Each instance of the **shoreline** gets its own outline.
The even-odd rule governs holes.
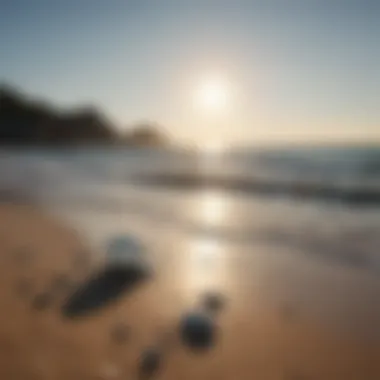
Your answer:
[[[93,269],[94,261],[85,268],[75,266],[77,252],[91,253],[83,240],[71,227],[62,225],[60,221],[47,216],[36,207],[22,205],[0,204],[0,255],[2,262],[0,280],[0,306],[4,317],[0,322],[0,377],[6,379],[19,380],[29,378],[58,379],[122,379],[136,376],[141,353],[148,347],[156,344],[168,329],[175,334],[177,320],[190,305],[182,304],[176,297],[176,290],[168,282],[166,291],[160,276],[114,304],[82,320],[75,322],[65,321],[60,312],[60,306],[68,293],[54,293],[51,287],[56,276],[66,274],[74,286],[84,280]],[[316,320],[306,318],[302,306],[289,304],[281,308],[269,300],[252,296],[246,288],[246,294],[233,293],[235,298],[229,298],[227,306],[218,323],[218,339],[210,350],[202,354],[194,354],[176,340],[164,354],[164,364],[158,378],[170,379],[205,379],[257,378],[283,379],[292,378],[346,380],[362,378],[376,378],[380,376],[380,364],[377,359],[380,352],[380,341],[367,342],[328,328]],[[121,322],[129,326],[131,333],[130,338],[121,344],[114,344],[111,333]],[[35,297],[48,292],[53,295],[45,303],[35,302]],[[175,272],[176,261],[168,261],[165,271]],[[173,250],[173,258],[178,257]],[[164,244],[161,249],[169,248]]]

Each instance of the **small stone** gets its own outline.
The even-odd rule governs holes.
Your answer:
[[[147,349],[142,353],[139,367],[139,371],[140,377],[147,377],[151,376],[158,371],[161,365],[161,353],[158,349],[154,347],[151,347]]]
[[[183,343],[189,347],[195,350],[207,349],[213,344],[215,339],[216,329],[212,319],[205,315],[201,313],[191,313],[184,316],[180,324],[180,333]]]
[[[225,304],[225,300],[223,296],[223,295],[216,293],[206,293],[203,297],[202,304],[205,310],[210,313],[215,314],[219,313],[224,308]]]

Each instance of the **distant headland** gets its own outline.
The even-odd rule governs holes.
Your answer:
[[[64,111],[45,102],[39,101],[24,94],[14,87],[0,84],[0,146],[53,146],[92,145],[108,145],[140,147],[165,147],[171,144],[161,128],[154,123],[148,122],[139,123],[124,130],[126,132],[120,132],[115,127],[100,110],[94,107],[79,107]]]

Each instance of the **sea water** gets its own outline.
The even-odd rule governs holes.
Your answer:
[[[140,175],[179,174],[228,177],[233,182],[236,178],[251,179],[268,183],[282,181],[294,182],[307,181],[314,184],[380,191],[380,148],[351,148],[287,149],[265,150],[245,149],[221,153],[186,153],[173,150],[90,148],[3,150],[0,155],[0,192],[19,194],[76,229],[97,254],[103,254],[108,240],[114,236],[131,235],[146,245],[155,264],[168,289],[176,288],[184,299],[194,298],[203,291],[216,290],[243,302],[295,305],[302,308],[303,315],[343,330],[373,339],[380,339],[380,251],[380,204],[353,204],[316,197],[290,197],[280,191],[273,195],[255,191],[242,191],[237,187],[199,186],[188,188],[185,183],[180,186],[152,186],[134,180]]]

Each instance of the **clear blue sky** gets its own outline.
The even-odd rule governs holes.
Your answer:
[[[7,0],[0,0],[0,80],[19,86],[28,93],[37,95],[62,106],[92,103],[99,106],[121,128],[141,119],[153,119],[164,125],[170,134],[178,138],[197,142],[216,139],[226,142],[256,141],[286,138],[319,139],[380,138],[380,2],[373,0],[245,0]],[[215,73],[226,79],[235,88],[228,105],[229,114],[211,115],[202,114],[191,106],[192,96],[202,78]]]

